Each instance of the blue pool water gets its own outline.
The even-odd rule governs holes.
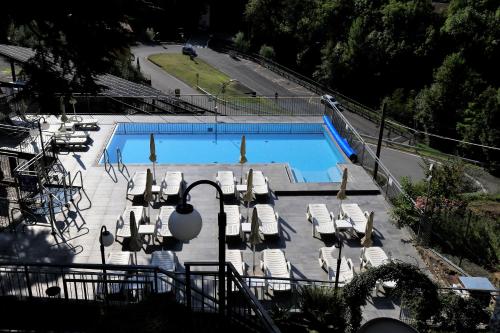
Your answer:
[[[241,128],[245,124],[239,124],[240,128],[234,128],[233,124],[222,124],[218,126],[217,141],[215,137],[214,128],[191,129],[183,130],[178,128],[162,129],[155,131],[155,128],[143,129],[134,128],[132,124],[120,124],[108,146],[108,150],[112,164],[116,162],[116,154],[117,148],[121,149],[123,162],[127,164],[144,164],[149,163],[149,133],[155,133],[157,164],[178,164],[239,163],[241,137],[244,133],[246,137],[247,163],[289,163],[297,182],[338,182],[341,178],[340,172],[336,165],[345,162],[343,155],[330,140],[321,124],[304,124],[308,125],[320,125],[301,128],[294,124],[286,129],[279,127],[275,128],[260,126],[249,128]],[[129,126],[121,129],[120,126]]]

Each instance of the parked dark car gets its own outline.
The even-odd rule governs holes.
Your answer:
[[[324,104],[333,109],[338,109],[339,111],[343,111],[343,107],[342,106],[333,96],[329,95],[322,95],[321,98],[321,103]]]
[[[197,56],[197,54],[193,46],[189,44],[187,44],[182,47],[182,54],[189,55],[195,57]]]

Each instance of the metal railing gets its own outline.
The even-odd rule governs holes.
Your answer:
[[[194,267],[204,267],[217,266],[219,263],[185,263],[186,273],[166,271],[154,266],[126,265],[74,264],[67,265],[39,263],[19,263],[11,262],[0,264],[0,297],[14,297],[21,300],[36,298],[56,298],[71,301],[97,302],[103,305],[124,305],[140,302],[151,294],[168,294],[173,296],[177,302],[184,305],[193,312],[203,312],[216,313],[220,303],[217,290],[217,272],[205,271],[197,271]],[[224,319],[244,326],[253,331],[279,333],[278,329],[263,307],[245,284],[232,265],[228,263],[226,267],[227,286],[230,291],[226,300],[226,315]]]
[[[377,124],[380,122],[381,114],[375,110],[346,96],[341,93],[291,69],[277,63],[270,59],[261,56],[257,54],[245,54],[233,49],[225,48],[218,48],[217,51],[227,52],[231,52],[239,57],[253,61],[268,69],[293,82],[298,84],[306,89],[319,95],[327,94],[334,95],[341,104],[348,110],[368,120]],[[392,121],[388,121],[385,126],[391,131],[410,140],[412,138],[412,134],[406,130],[396,122]]]
[[[340,135],[345,138],[357,154],[358,158],[358,163],[372,176],[376,164],[378,164],[378,172],[377,179],[374,180],[376,184],[380,187],[382,194],[391,202],[401,195],[408,195],[403,190],[400,183],[396,178],[376,155],[359,134],[340,111],[331,109],[327,109],[326,114]],[[422,214],[423,212],[415,206],[415,202],[410,198],[409,198],[414,204],[416,211]]]

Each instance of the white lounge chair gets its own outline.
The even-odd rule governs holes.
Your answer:
[[[279,217],[278,213],[274,211],[274,209],[271,205],[267,204],[258,204],[253,208],[257,210],[257,214],[259,221],[260,226],[259,229],[261,233],[265,236],[279,236]]]
[[[131,206],[126,208],[123,212],[117,219],[115,233],[115,237],[119,237],[126,238],[131,237],[130,222],[130,214],[133,210],[135,217],[137,227],[146,219],[145,208],[141,206]]]
[[[224,196],[236,196],[236,179],[232,171],[218,171],[216,177],[216,182],[221,188]]]
[[[89,134],[86,132],[77,132],[73,130],[69,130],[65,127],[62,127],[57,130],[52,132],[53,133],[55,138],[70,138],[74,137],[81,138],[89,138]]]
[[[388,263],[392,261],[387,255],[384,250],[380,247],[370,247],[366,248],[364,246],[361,250],[361,254],[360,258],[361,262],[361,268],[377,267]],[[393,289],[396,285],[396,281],[389,280],[391,281],[384,281],[381,283],[377,283],[377,289],[380,284],[385,288]]]
[[[319,263],[322,268],[328,273],[328,279],[331,281],[335,281],[336,276],[337,272],[337,260],[336,249],[335,247],[322,247],[319,251]],[[339,277],[339,285],[342,286],[348,283],[353,279],[354,275],[354,266],[352,260],[342,256]]]
[[[87,129],[89,128],[94,129],[98,127],[98,121],[97,119],[87,118],[82,118],[84,117],[78,115],[74,115],[69,117],[69,121],[74,124],[74,127],[78,128]]]
[[[113,295],[120,294],[124,288],[126,277],[126,272],[118,270],[109,270],[108,268],[106,278],[107,291],[108,295]],[[130,266],[132,263],[132,253],[128,251],[122,251],[118,252],[113,252],[109,253],[106,263],[108,265],[119,265]],[[99,297],[103,297],[104,293],[104,286],[101,281],[96,288],[96,292]]]
[[[226,214],[227,219],[226,230],[226,237],[239,237],[243,240],[243,234],[241,226],[242,215],[241,214],[238,205],[224,205],[224,211]]]
[[[83,147],[87,146],[88,141],[88,137],[62,137],[58,136],[60,137],[54,137],[54,143],[56,146],[65,147],[75,147],[80,146],[78,147]]]
[[[150,264],[156,266],[165,271],[170,272],[176,272],[177,260],[178,262],[175,252],[171,251],[153,251]],[[164,274],[159,273],[157,279],[157,288],[156,292],[160,293],[164,293],[172,291],[172,278]]]
[[[135,172],[132,178],[128,181],[127,188],[127,192],[126,199],[130,196],[134,196],[143,195],[146,189],[146,184],[147,172],[143,171],[139,172]]]
[[[325,204],[309,204],[307,208],[307,212],[306,214],[307,218],[312,224],[312,234],[314,238],[317,233],[324,235],[331,235],[335,233],[334,214],[331,212],[329,212]]]
[[[367,221],[369,215],[368,211],[363,213],[358,204],[354,204],[342,203],[341,208],[342,218],[347,218],[352,222],[354,231],[359,235],[364,235],[365,233]]]
[[[286,291],[291,290],[290,280],[279,280],[281,278],[291,278],[291,267],[290,262],[286,260],[285,255],[283,251],[279,249],[267,249],[262,252],[261,268],[266,277],[277,278],[279,279],[277,280],[268,280],[268,286],[275,291]]]
[[[161,183],[160,192],[162,195],[171,196],[175,196],[180,195],[182,186],[184,185],[183,173],[179,171],[168,171],[165,175]]]
[[[256,170],[254,170],[253,173],[252,186],[253,184],[253,191],[256,196],[269,196],[269,185],[268,178],[263,175],[262,171]],[[247,172],[247,176],[248,178],[248,174]]]
[[[381,247],[370,247],[366,248],[364,246],[361,250],[361,254],[360,258],[361,262],[361,268],[377,267],[385,264],[390,262],[389,258],[385,252]]]
[[[167,238],[173,237],[169,229],[168,225],[168,221],[170,217],[171,214],[175,211],[175,207],[173,206],[162,206],[156,220],[156,236],[158,237],[162,237],[162,239]]]
[[[242,252],[239,250],[226,250],[226,261],[230,262],[234,267],[237,272],[242,276],[244,275],[245,268],[245,264],[243,261],[242,256]]]

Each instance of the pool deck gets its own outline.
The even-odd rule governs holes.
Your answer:
[[[127,179],[136,171],[143,171],[152,165],[127,165],[126,170],[120,171],[115,164],[108,173],[98,161],[117,122],[213,122],[214,117],[146,116],[95,116],[100,121],[100,131],[89,132],[93,141],[88,151],[71,153],[60,156],[60,161],[73,176],[78,170],[82,172],[85,191],[91,202],[84,198],[79,203],[79,211],[72,206],[65,216],[58,214],[56,218],[60,232],[56,237],[51,236],[49,226],[29,226],[24,233],[0,233],[0,259],[60,263],[100,263],[99,232],[102,224],[114,233],[117,218],[128,205],[143,205],[141,198],[126,200]],[[292,265],[293,277],[320,280],[327,280],[327,274],[318,265],[318,252],[321,247],[334,245],[334,240],[313,238],[311,234],[312,227],[306,218],[307,203],[325,203],[330,211],[338,213],[339,203],[335,196],[339,184],[291,184],[283,164],[244,164],[244,172],[251,167],[262,170],[270,180],[270,185],[274,193],[270,201],[280,216],[280,238],[275,240],[267,240],[257,246],[257,260],[264,248],[281,248]],[[348,163],[350,173],[346,203],[358,203],[363,211],[374,211],[374,246],[382,246],[386,253],[397,259],[424,267],[422,262],[407,233],[393,224],[389,217],[390,205],[378,191],[375,184],[362,168]],[[203,227],[199,237],[186,243],[176,242],[158,243],[146,245],[137,255],[139,264],[147,264],[152,251],[163,249],[175,250],[181,264],[187,261],[215,261],[218,253],[217,226],[218,200],[212,187],[200,186],[192,190],[190,201],[203,216]],[[157,165],[156,170],[157,179],[161,179],[167,170],[178,170],[183,172],[185,181],[189,184],[200,179],[214,179],[217,170],[232,170],[239,180],[241,173],[240,165],[213,165]],[[219,121],[230,122],[322,122],[321,117],[219,117]],[[358,238],[347,235],[343,255],[353,260],[355,266],[359,269],[361,244]],[[250,275],[252,262],[252,251],[246,242],[229,243],[228,248],[241,249]],[[365,315],[365,319],[382,315],[395,316],[397,309],[379,309],[373,308]],[[154,221],[161,205],[175,205],[175,201],[170,200],[149,208],[151,217]],[[119,239],[106,252],[127,250],[126,243]],[[246,217],[247,209],[240,204],[241,214]]]

